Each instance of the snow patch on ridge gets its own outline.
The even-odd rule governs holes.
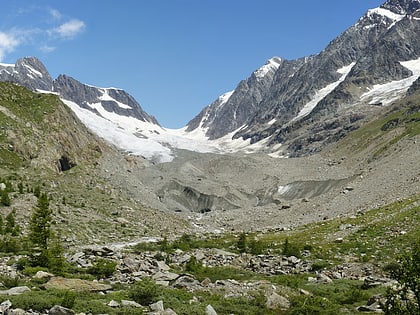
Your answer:
[[[109,88],[105,88],[107,89],[100,89],[103,93],[103,94],[99,99],[103,101],[112,101],[116,103],[120,108],[125,109],[131,109],[131,107],[125,104],[120,102],[113,98],[109,95]]]
[[[368,92],[364,93],[361,97],[361,101],[370,104],[377,104],[386,105],[391,103],[401,97],[408,89],[420,76],[420,58],[414,60],[408,61],[400,62],[400,64],[411,71],[413,75],[407,78],[401,80],[388,82],[389,83],[374,85]]]
[[[369,17],[370,17],[374,14],[375,14],[386,17],[395,22],[397,22],[401,20],[406,16],[404,15],[398,14],[386,9],[378,7],[379,8],[376,8],[368,10],[367,15]]]
[[[330,93],[342,82],[343,82],[355,64],[355,61],[349,65],[341,68],[336,71],[342,75],[337,81],[332,83],[321,89],[316,92],[312,100],[305,104],[296,117],[295,117],[290,121],[292,122],[304,117],[311,113],[312,111],[322,99],[323,99]]]
[[[32,67],[26,64],[23,64],[23,66],[31,73],[28,75],[34,74],[34,75],[42,78],[43,77],[42,73],[38,71]]]
[[[274,58],[269,59],[269,61],[264,65],[254,72],[255,76],[260,79],[265,77],[270,71],[276,71],[279,67],[281,63],[281,58],[277,57],[272,57]]]

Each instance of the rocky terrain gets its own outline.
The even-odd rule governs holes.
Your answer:
[[[64,74],[53,80],[37,58],[23,58],[14,65],[0,65],[0,91],[0,300],[1,314],[210,314],[313,314],[357,314],[361,312],[384,312],[388,291],[399,288],[395,273],[404,261],[401,255],[418,252],[420,212],[420,84],[418,68],[419,47],[418,36],[420,1],[390,0],[379,8],[371,10],[318,55],[292,61],[274,58],[239,84],[237,89],[219,98],[192,120],[181,136],[162,127],[124,90],[87,86]],[[48,264],[35,264],[39,249],[32,239],[34,215],[43,193],[48,204]],[[178,142],[198,140],[190,135],[206,131],[206,145],[224,138],[232,150],[187,150]],[[122,139],[152,153],[143,156],[123,146]],[[239,138],[245,150],[233,150]],[[159,155],[168,151],[171,158],[162,161]],[[408,290],[408,302],[418,293]],[[228,139],[222,137],[236,130],[236,135]],[[162,151],[155,153],[156,138]]]

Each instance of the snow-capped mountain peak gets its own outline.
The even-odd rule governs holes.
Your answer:
[[[282,61],[283,60],[279,57],[274,57],[270,59],[269,59],[267,63],[255,71],[254,72],[255,76],[260,79],[265,77],[268,74],[266,73],[272,72],[274,73],[279,67]]]

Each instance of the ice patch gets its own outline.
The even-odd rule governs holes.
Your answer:
[[[408,89],[420,76],[420,58],[414,60],[408,61],[400,62],[400,64],[411,71],[413,75],[407,78],[401,80],[388,82],[389,83],[374,85],[368,92],[364,93],[361,97],[361,101],[372,105],[375,104],[386,105],[391,103],[400,98]]]
[[[116,100],[109,95],[109,89],[100,89],[103,93],[103,94],[99,99],[103,101],[112,101],[116,103],[120,108],[125,109],[131,109],[131,107],[127,105]]]
[[[343,82],[355,64],[355,62],[354,62],[349,65],[341,68],[337,70],[338,73],[343,75],[337,80],[338,81],[332,83],[321,89],[316,92],[312,100],[305,104],[296,117],[291,120],[291,122],[295,121],[306,116],[316,107],[319,102],[323,99],[330,93],[342,82]]]

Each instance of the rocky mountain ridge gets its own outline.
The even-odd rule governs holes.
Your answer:
[[[405,1],[392,0],[386,2],[378,8],[371,9],[351,27],[334,40],[320,54],[297,60],[287,61],[283,60],[275,72],[266,78],[263,90],[253,79],[254,73],[248,80],[240,83],[223,106],[225,128],[216,122],[210,122],[210,113],[219,107],[218,101],[210,105],[188,124],[188,130],[201,127],[207,136],[211,138],[222,137],[235,130],[234,139],[248,139],[252,143],[262,142],[268,147],[275,148],[277,144],[283,144],[281,151],[283,155],[295,156],[319,151],[327,144],[335,141],[360,125],[359,121],[383,110],[383,106],[404,95],[409,86],[419,77],[420,42],[418,36],[420,29],[420,4],[417,0]],[[386,91],[381,97],[375,90],[388,83]],[[245,112],[249,114],[245,119],[235,119],[239,112]],[[392,86],[392,82],[398,81],[402,84]],[[246,81],[248,94],[243,92]],[[233,98],[236,94],[243,96]]]
[[[64,74],[53,80],[44,65],[35,58],[31,57],[19,59],[15,65],[0,64],[0,80],[18,83],[34,91],[45,91],[59,94],[62,99],[73,102],[68,104],[85,124],[94,132],[125,151],[144,156],[154,161],[167,162],[174,158],[174,148],[203,152],[263,152],[278,156],[294,157],[311,154],[321,150],[384,111],[384,107],[405,95],[410,86],[420,77],[420,3],[416,0],[389,0],[378,8],[371,9],[352,26],[335,39],[319,54],[290,61],[279,57],[271,58],[265,65],[253,72],[249,78],[240,82],[235,90],[224,94],[203,110],[181,130],[172,130],[161,127],[155,118],[147,114],[132,96],[120,89],[95,87],[84,84]],[[87,111],[93,115],[87,116]]]
[[[99,104],[108,111],[122,116],[133,117],[141,121],[153,124],[158,125],[157,120],[152,116],[147,114],[141,107],[133,97],[123,90],[114,88],[100,88],[81,83],[75,79],[65,75],[61,75],[53,80],[45,66],[36,57],[26,57],[18,60],[15,65],[10,65],[0,64],[0,81],[17,83],[24,86],[33,91],[56,93],[62,98],[76,103],[81,107],[92,111],[100,115],[95,107]]]

